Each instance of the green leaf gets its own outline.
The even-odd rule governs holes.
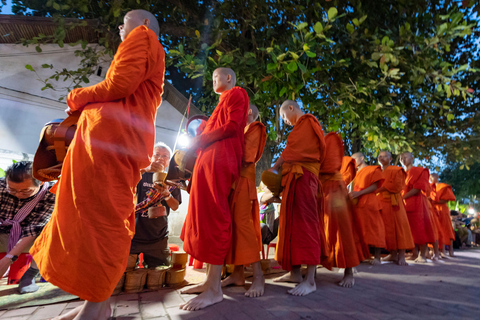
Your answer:
[[[54,2],[53,1],[53,5],[52,5],[55,10],[60,10],[60,5],[58,3]]]
[[[37,45],[35,48],[35,50],[39,53],[43,52],[42,51],[41,47],[39,46],[41,45]]]
[[[314,25],[313,30],[314,28],[314,30],[317,34],[322,32],[323,31],[323,27],[322,23],[318,22]]]
[[[29,64],[25,65],[25,67],[26,69],[34,72],[35,71],[31,65]]]
[[[298,60],[299,56],[295,53],[294,52],[290,52],[291,55],[293,59]]]
[[[306,55],[311,58],[315,58],[316,56],[316,54],[310,51],[306,51]]]
[[[300,30],[301,30],[308,26],[308,23],[306,22],[302,22],[304,23],[299,23],[301,24],[297,25],[297,29]]]
[[[286,54],[284,53],[279,55],[278,54],[277,59],[278,61],[282,61],[284,58]]]
[[[350,24],[347,24],[346,28],[349,33],[352,34],[355,30],[354,26],[353,25],[349,23]]]
[[[378,60],[380,59],[382,54],[378,52],[374,52],[372,55],[372,59],[374,60]]]
[[[3,178],[5,175],[5,171],[4,170],[0,168],[0,178]]]
[[[368,15],[365,15],[361,17],[359,21],[359,24],[361,24],[366,20],[367,16]]]
[[[302,72],[302,73],[306,73],[307,72],[307,68],[299,61],[297,61],[297,64],[300,69]]]
[[[279,93],[279,95],[280,97],[284,95],[287,91],[287,88],[286,87],[282,87],[282,88]]]
[[[297,71],[298,68],[296,63],[295,61],[291,61],[287,66],[287,69],[292,73],[296,71]]]
[[[52,65],[46,64],[42,64],[42,68],[48,68],[52,69],[54,67]]]
[[[450,112],[447,116],[447,121],[451,121],[454,120],[455,116],[451,113]]]
[[[330,20],[334,20],[338,13],[338,11],[335,7],[331,7],[328,11],[328,19]]]
[[[360,24],[359,20],[356,18],[355,17],[352,21],[355,26],[359,26]]]
[[[85,83],[89,83],[91,81],[87,78],[89,77],[83,76],[82,77],[82,81]]]

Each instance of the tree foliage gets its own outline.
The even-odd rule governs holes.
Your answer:
[[[304,108],[318,117],[326,131],[339,131],[344,138],[347,153],[362,151],[374,157],[382,148],[396,153],[411,151],[424,160],[436,154],[442,161],[472,163],[480,154],[479,144],[478,67],[478,49],[479,21],[474,19],[480,8],[476,1],[422,0],[386,0],[314,1],[310,0],[228,1],[167,0],[162,2],[130,0],[113,1],[69,0],[14,0],[14,12],[21,14],[28,8],[36,15],[57,17],[61,23],[63,18],[99,19],[104,35],[101,42],[111,54],[115,50],[114,33],[124,13],[131,9],[141,8],[149,10],[158,16],[162,35],[161,40],[167,51],[167,76],[178,89],[194,95],[194,102],[208,114],[216,104],[217,98],[212,89],[211,78],[214,68],[227,65],[236,71],[239,85],[246,89],[252,102],[260,108],[262,122],[266,125],[269,139],[260,168],[265,169],[281,149],[289,129],[282,124],[279,114],[279,106],[287,98],[300,100]]]
[[[440,174],[440,180],[451,185],[454,192],[458,200],[463,199],[467,199],[474,200],[480,199],[480,163],[475,161],[470,167],[467,171],[459,168],[463,165],[457,163],[446,169]]]

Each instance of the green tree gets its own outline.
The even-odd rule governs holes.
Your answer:
[[[83,0],[15,1],[14,12],[24,13],[26,8],[33,9],[33,14],[55,16],[59,21],[59,29],[65,28],[64,18],[100,19],[99,29],[106,35],[101,42],[109,53],[113,53],[118,40],[112,35],[126,11],[136,8],[148,9],[157,15],[163,36],[161,40],[167,50],[167,76],[179,89],[194,95],[194,102],[209,114],[217,100],[211,86],[211,74],[218,66],[229,66],[237,72],[239,85],[246,89],[252,102],[260,108],[262,122],[266,125],[269,139],[258,170],[266,169],[281,150],[289,129],[282,124],[279,114],[279,106],[287,98],[301,100],[304,108],[317,116],[327,131],[339,131],[343,135],[347,153],[362,151],[374,157],[382,148],[393,152],[412,151],[422,159],[439,154],[443,161],[462,161],[469,165],[480,155],[478,139],[478,122],[469,120],[478,118],[478,50],[474,35],[479,32],[479,22],[474,18],[480,7],[475,1],[463,1],[460,7],[456,1],[400,0],[312,1],[306,0],[284,1],[193,1],[171,0],[163,2],[126,0],[112,2]],[[60,44],[61,31],[54,41]]]
[[[475,162],[470,166],[470,170],[460,169],[461,164],[457,163],[445,169],[440,175],[440,181],[451,185],[457,200],[462,199],[466,199],[475,200],[480,199],[480,162]]]

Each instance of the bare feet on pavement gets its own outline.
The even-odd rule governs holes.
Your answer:
[[[302,273],[297,273],[289,272],[284,275],[280,277],[273,279],[273,282],[281,282],[298,283],[302,282],[303,278],[301,274]]]
[[[187,288],[180,291],[181,294],[195,294],[204,292],[206,289],[206,284],[204,283],[200,283],[202,284],[195,285]]]
[[[355,280],[353,274],[349,274],[345,273],[344,278],[337,284],[340,286],[346,288],[351,288],[354,286],[355,282]]]
[[[217,290],[211,289],[206,290],[196,297],[190,300],[184,304],[180,305],[180,309],[188,311],[196,311],[217,303],[221,302],[223,299],[223,294],[220,287]]]
[[[288,293],[295,296],[304,296],[316,291],[316,285],[314,281],[311,282],[306,279],[300,283],[294,288],[288,290]]]
[[[221,286],[223,287],[232,285],[237,286],[244,286],[245,284],[245,278],[243,274],[235,273],[235,272],[231,274],[228,277],[221,281]]]
[[[245,296],[250,297],[258,297],[263,296],[264,293],[265,281],[263,274],[260,276],[254,277],[254,279],[251,286],[247,292],[246,291]]]

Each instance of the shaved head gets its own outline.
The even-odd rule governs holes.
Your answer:
[[[249,114],[251,116],[252,122],[257,120],[259,115],[259,111],[257,107],[255,105],[251,104],[249,104],[249,110],[251,110],[251,115],[249,111]]]
[[[405,152],[400,155],[400,160],[403,166],[408,167],[406,166],[413,165],[414,159],[413,154],[409,152]]]
[[[233,86],[237,85],[236,84],[236,75],[234,71],[232,69],[228,68],[220,67],[222,68],[216,68],[214,72],[220,73],[224,75],[230,75]]]
[[[143,21],[146,19],[150,22],[146,25],[150,30],[154,31],[157,36],[159,36],[159,26],[158,21],[154,15],[150,12],[145,10],[139,9],[137,10],[133,10],[129,12],[129,13],[133,15],[137,18]]]
[[[387,167],[390,163],[392,159],[392,156],[390,152],[388,151],[380,151],[378,158],[378,161],[382,167]]]
[[[280,110],[287,108],[289,107],[287,106],[292,106],[297,109],[300,110],[301,110],[299,106],[296,101],[290,100],[286,100],[286,102],[285,100],[281,106]]]
[[[438,183],[439,179],[439,175],[435,173],[431,173],[433,174],[430,174],[430,178],[429,179],[430,183]]]
[[[365,160],[365,155],[361,152],[357,152],[352,155],[352,158],[355,160],[356,164],[357,167],[365,163],[364,158]]]

